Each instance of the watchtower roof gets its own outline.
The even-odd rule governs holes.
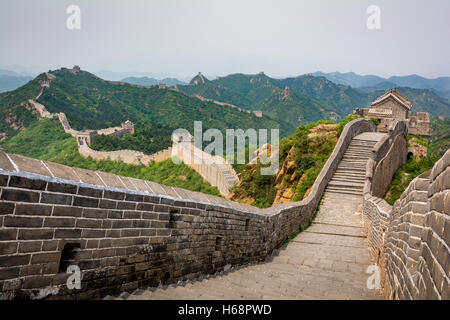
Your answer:
[[[397,101],[399,103],[409,110],[412,106],[412,103],[396,89],[392,89],[387,92],[381,96],[379,97],[371,103],[371,106],[375,106],[381,103],[387,99],[391,97]]]

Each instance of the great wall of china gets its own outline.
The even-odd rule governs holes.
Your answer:
[[[450,150],[434,165],[433,169],[415,179],[392,208],[379,197],[400,165],[406,160],[408,127],[405,121],[393,121],[385,133],[379,133],[371,120],[356,119],[346,125],[331,155],[316,180],[308,196],[301,201],[279,204],[267,209],[261,209],[221,198],[146,181],[70,167],[11,154],[0,153],[0,297],[6,299],[22,298],[53,299],[125,298],[132,299],[288,299],[374,299],[381,298],[404,299],[449,299],[450,214]],[[69,289],[66,284],[69,275],[65,270],[71,264],[79,265],[82,273],[81,289]],[[368,287],[368,267],[375,262],[380,270],[382,290]],[[284,240],[300,230],[304,230],[286,245]]]
[[[41,82],[41,88],[39,93],[35,99],[30,99],[29,102],[38,112],[41,118],[58,118],[65,132],[71,135],[77,139],[79,153],[85,157],[90,157],[96,160],[105,160],[122,161],[126,163],[135,165],[140,164],[148,165],[152,161],[159,162],[164,161],[176,156],[182,159],[184,163],[196,171],[207,181],[218,189],[222,195],[227,196],[231,187],[238,181],[238,176],[232,167],[228,164],[226,160],[220,157],[212,156],[195,147],[192,139],[188,138],[183,141],[178,139],[173,141],[173,146],[151,155],[147,155],[141,152],[133,150],[101,151],[97,151],[89,148],[93,138],[98,135],[112,135],[116,137],[120,137],[125,134],[134,134],[134,125],[128,120],[123,123],[121,127],[115,127],[97,130],[86,130],[80,131],[72,129],[66,116],[64,113],[53,114],[47,111],[44,105],[37,102],[45,89],[51,87],[51,82],[55,79],[55,75],[46,72],[47,80]],[[75,66],[73,69],[66,69],[72,72],[79,72],[79,68]],[[122,82],[112,82],[118,84],[126,84]],[[191,161],[191,159],[204,159],[200,160]]]

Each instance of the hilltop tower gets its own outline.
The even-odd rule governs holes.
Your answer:
[[[406,120],[408,127],[408,134],[417,135],[427,139],[430,137],[430,120],[428,112],[417,112],[415,115],[410,111],[412,107],[412,103],[396,89],[392,89],[376,99],[371,103],[370,108],[356,108],[352,113],[377,119],[381,122],[378,126],[378,132],[387,132],[389,126],[393,120]]]

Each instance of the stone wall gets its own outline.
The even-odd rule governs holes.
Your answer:
[[[393,176],[399,167],[405,163],[407,159],[407,141],[408,129],[406,123],[403,121],[396,121],[390,124],[388,131],[388,135],[378,142],[374,147],[372,160],[376,162],[376,166],[374,169],[372,177],[372,195],[379,197],[383,197],[387,191],[390,183],[392,180]]]
[[[141,152],[133,150],[123,150],[125,149],[114,151],[99,151],[91,149],[88,144],[86,140],[81,137],[77,137],[78,145],[78,150],[80,154],[84,157],[90,157],[96,160],[102,160],[123,161],[124,163],[136,165],[142,164],[147,165],[152,161],[159,162],[164,161],[171,158],[172,154],[172,148],[170,147],[151,155],[147,155]]]
[[[376,149],[375,145],[373,159],[368,163],[364,190],[363,209],[364,228],[367,234],[371,257],[381,270],[381,284],[385,298],[402,299],[450,299],[449,292],[450,246],[450,220],[448,216],[450,212],[450,149],[435,165],[432,170],[421,175],[413,180],[393,207],[380,198],[375,196],[371,191],[379,189],[374,184],[380,181],[371,178],[379,163],[378,158],[385,159],[383,155],[377,157],[376,151],[381,152],[387,147]],[[389,167],[384,168],[389,171]]]
[[[427,138],[431,135],[431,132],[429,114],[426,112],[418,112],[414,116],[410,111],[408,118],[408,122],[409,134],[415,135],[424,136]]]
[[[235,171],[232,167],[224,158],[217,156],[213,156],[196,147],[189,136],[186,140],[177,140],[175,137],[172,148],[173,155],[179,157],[185,164],[193,169],[197,172],[207,181],[212,185],[217,187],[222,195],[227,196],[230,189],[239,179]]]
[[[152,182],[70,167],[0,152],[0,297],[8,299],[29,297],[38,298],[69,298],[84,299],[98,297],[138,288],[192,278],[222,270],[227,265],[237,265],[262,259],[268,255],[301,226],[306,227],[314,214],[325,188],[352,138],[363,131],[374,131],[375,127],[370,120],[357,119],[346,125],[334,150],[315,182],[307,198],[299,202],[290,202],[263,209],[204,194],[157,184]],[[68,265],[78,265],[82,273],[81,290],[69,290],[65,284],[69,275],[65,271]]]

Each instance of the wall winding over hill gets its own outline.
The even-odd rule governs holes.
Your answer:
[[[134,290],[138,287],[192,278],[222,270],[226,264],[234,265],[259,260],[265,257],[281,244],[290,234],[307,225],[312,218],[325,188],[352,138],[363,131],[374,131],[375,127],[370,120],[357,119],[346,125],[334,150],[315,182],[307,198],[299,202],[290,202],[262,209],[216,197],[146,181],[70,167],[15,155],[0,153],[0,297],[8,299],[24,297],[43,298],[70,298],[85,299]],[[65,271],[70,264],[78,265],[82,272],[81,290],[67,289],[66,281],[69,276]]]
[[[449,291],[450,285],[448,273],[450,269],[450,218],[450,150],[435,164],[432,170],[421,175],[413,180],[393,207],[375,195],[386,191],[384,180],[373,178],[378,167],[382,166],[389,176],[401,163],[394,161],[394,167],[383,165],[383,159],[390,159],[389,152],[393,156],[400,150],[397,145],[404,147],[404,143],[398,143],[398,138],[402,134],[394,135],[395,130],[391,130],[389,141],[374,147],[374,156],[367,168],[363,207],[364,223],[369,242],[369,249],[373,259],[381,269],[381,282],[385,298],[402,299],[450,299]],[[398,123],[397,129],[401,127]]]

